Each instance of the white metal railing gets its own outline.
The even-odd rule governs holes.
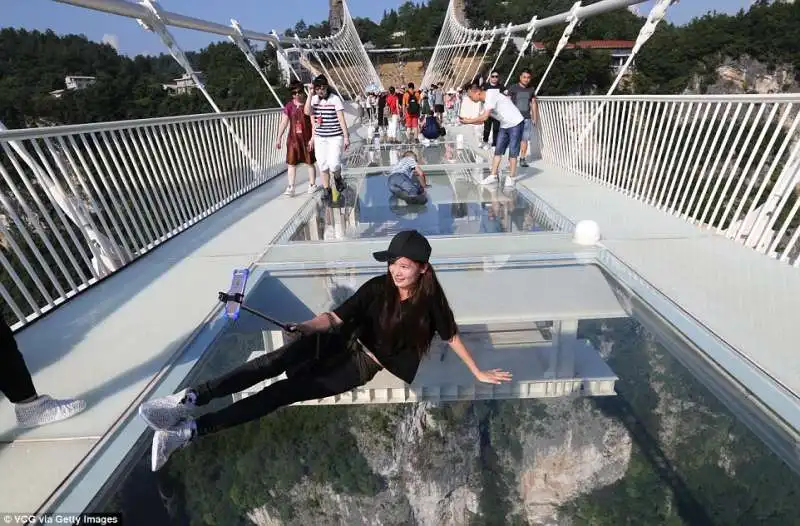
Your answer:
[[[614,188],[628,195],[796,267],[800,266],[800,193],[800,111],[800,94],[785,95],[693,96],[633,96],[543,97],[539,99],[544,159],[590,179]]]
[[[0,242],[5,250],[0,249],[0,294],[6,319],[15,327],[27,323],[64,301],[285,170],[284,156],[273,146],[281,116],[280,109],[237,112],[30,129],[0,131]]]

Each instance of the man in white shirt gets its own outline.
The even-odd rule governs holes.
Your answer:
[[[307,99],[305,107],[305,114],[310,116],[313,132],[309,147],[314,150],[316,160],[322,176],[324,191],[322,198],[327,201],[331,199],[330,177],[332,173],[337,190],[341,193],[345,186],[341,174],[341,156],[343,151],[349,147],[349,135],[344,115],[344,106],[337,94],[331,92],[327,78],[320,74],[312,83],[313,95]]]
[[[502,157],[508,149],[510,175],[505,178],[504,187],[513,187],[516,181],[517,161],[520,153],[521,141],[524,128],[524,118],[513,102],[505,95],[496,89],[487,90],[476,80],[465,86],[466,95],[472,102],[483,103],[483,110],[477,117],[471,118],[459,117],[462,124],[481,124],[491,117],[496,119],[501,123],[490,174],[480,182],[485,185],[499,182],[498,171]]]

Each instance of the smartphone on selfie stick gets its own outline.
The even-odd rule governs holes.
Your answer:
[[[223,316],[233,320],[238,319],[240,309],[244,310],[269,322],[279,327],[283,330],[290,333],[296,332],[297,328],[296,324],[288,324],[278,321],[271,317],[244,304],[244,292],[249,274],[249,269],[237,269],[233,272],[233,276],[230,288],[227,293],[220,291],[218,294],[218,300],[226,304],[223,310]]]

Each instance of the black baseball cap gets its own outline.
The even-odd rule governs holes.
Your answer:
[[[395,235],[390,243],[388,250],[373,253],[374,258],[378,261],[385,262],[402,257],[405,257],[417,262],[424,263],[428,262],[431,252],[431,247],[428,241],[422,234],[415,230],[402,231]]]

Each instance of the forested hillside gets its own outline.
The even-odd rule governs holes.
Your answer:
[[[184,72],[170,55],[129,57],[120,55],[109,45],[96,43],[77,35],[59,36],[52,32],[27,31],[5,28],[0,31],[0,118],[8,128],[44,125],[108,121],[211,112],[211,108],[200,93],[172,96],[161,87]],[[204,73],[208,90],[220,108],[229,111],[269,107],[277,105],[263,82],[236,47],[228,43],[219,43],[186,55],[194,67]],[[68,75],[88,75],[98,77],[94,86],[78,91],[67,91],[58,99],[51,96],[50,91],[64,88],[64,78]],[[260,64],[267,67],[267,76],[277,86],[278,73],[272,51],[259,53]]]
[[[771,68],[783,65],[800,64],[800,4],[771,3],[765,0],[758,0],[749,10],[733,15],[709,14],[680,27],[662,21],[656,32],[637,57],[634,81],[626,89],[640,93],[662,94],[681,93],[699,76],[702,82],[701,88],[714,81],[715,69],[727,60],[747,56]],[[355,23],[364,42],[370,41],[379,48],[432,46],[436,44],[447,5],[447,0],[432,0],[425,4],[405,3],[396,10],[386,11],[380,23],[357,17]],[[545,94],[556,95],[578,90],[585,92],[593,88],[603,93],[613,80],[608,69],[608,53],[599,51],[565,51],[557,62],[544,88]],[[473,28],[489,28],[510,22],[525,23],[538,14],[540,18],[568,10],[573,4],[572,0],[470,0],[467,4],[467,18]],[[572,40],[610,39],[635,39],[645,19],[624,9],[586,20],[574,31]],[[329,34],[327,23],[309,26],[302,20],[296,27],[286,31],[302,35],[323,36]],[[546,42],[552,52],[564,28],[559,26],[536,31],[535,40]],[[524,58],[520,67],[530,67],[536,73],[544,71],[552,54]],[[509,71],[515,59],[516,50],[510,46],[497,65],[502,74]],[[418,54],[401,54],[400,59],[427,58],[429,51]],[[405,32],[404,36],[392,38],[395,32]]]
[[[207,112],[211,109],[200,94],[170,96],[161,86],[183,73],[170,55],[130,57],[120,55],[109,45],[94,43],[81,36],[5,28],[0,31],[0,119],[10,128],[29,126],[104,121]],[[637,58],[635,80],[625,88],[641,93],[681,93],[697,77],[713,83],[716,68],[727,59],[747,56],[769,67],[800,63],[800,4],[773,4],[763,1],[736,15],[708,15],[680,28],[663,22]],[[223,111],[271,107],[275,102],[257,75],[234,45],[222,42],[187,55],[196,69],[203,71],[209,91]],[[363,41],[382,47],[400,46],[415,47],[436,44],[448,0],[431,0],[427,3],[407,3],[386,12],[379,23],[361,17],[354,20]],[[562,94],[572,91],[602,90],[612,82],[607,53],[567,50],[556,63],[543,93]],[[491,27],[511,21],[524,23],[537,13],[544,16],[570,8],[572,0],[471,0],[466,13],[472,27]],[[644,20],[625,9],[586,20],[576,31],[572,40],[597,39],[635,39]],[[86,90],[65,93],[59,100],[48,93],[62,87],[66,75],[96,75],[98,83]],[[288,33],[321,37],[330,33],[327,22],[314,25],[299,21]],[[277,85],[278,73],[272,49],[259,53],[259,61]],[[537,73],[544,70],[552,55],[547,53],[525,58],[520,67],[530,67]],[[554,48],[563,28],[555,27],[538,31],[535,38]],[[501,72],[508,71],[516,56],[511,46],[497,64]],[[392,39],[394,32],[405,32],[404,36]],[[431,51],[426,51],[417,58],[427,59]],[[408,60],[412,56],[406,53],[397,59]]]

